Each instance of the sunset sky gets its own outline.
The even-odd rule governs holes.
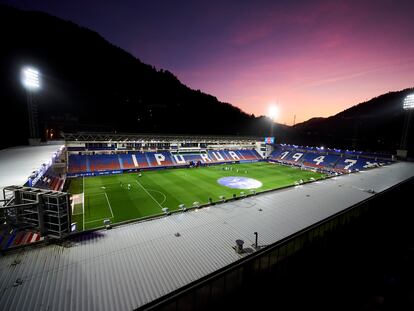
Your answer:
[[[255,115],[266,114],[269,104],[276,103],[280,109],[279,123],[292,124],[296,114],[296,124],[312,117],[332,115],[358,103],[387,92],[414,86],[414,1],[259,1],[223,1],[113,1],[26,1],[0,1],[24,9],[40,10],[89,28],[99,33],[109,41],[131,53],[144,62],[173,72],[183,83],[194,89],[200,89]]]

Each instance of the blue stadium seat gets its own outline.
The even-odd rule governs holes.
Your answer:
[[[324,153],[314,153],[309,152],[304,156],[303,163],[304,166],[315,168],[320,168],[329,169],[333,168],[336,162],[337,162],[340,157],[339,155],[330,154]]]

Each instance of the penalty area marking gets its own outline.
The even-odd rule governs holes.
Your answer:
[[[106,217],[108,218],[104,218],[88,221],[85,222],[86,224],[93,223],[100,221],[101,221],[105,220],[109,218],[114,218],[112,217]]]
[[[90,220],[86,221],[83,222],[86,223],[93,223],[98,221],[102,221],[109,218],[114,218],[114,216],[109,199],[106,193],[107,192],[102,192],[104,193],[97,193],[89,195],[87,196],[89,197],[103,195],[105,196],[109,209],[110,210],[111,216],[103,218]]]
[[[88,224],[91,223],[95,223],[96,222],[105,220],[109,218],[114,218],[112,217],[106,217],[108,218],[104,218],[88,221],[84,222]]]
[[[157,204],[161,209],[163,208],[161,204],[148,192],[146,188],[142,186],[142,184],[137,181],[135,182],[151,197],[153,201],[157,203]]]
[[[113,212],[111,206],[107,195],[105,191],[104,194],[108,203],[108,207],[109,206],[112,217],[113,219],[114,217]]]
[[[151,189],[146,189],[151,192],[155,192],[161,194],[164,198],[164,200],[160,203],[161,205],[165,203],[167,199],[166,195],[160,191]]]

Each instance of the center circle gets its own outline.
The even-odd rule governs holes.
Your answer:
[[[227,177],[223,177],[217,180],[217,181],[220,185],[225,186],[230,188],[241,189],[254,189],[259,188],[263,185],[262,184],[261,182],[255,179],[244,177],[233,176],[229,176]]]

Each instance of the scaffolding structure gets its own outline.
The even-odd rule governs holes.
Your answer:
[[[3,189],[3,199],[0,208],[0,218],[2,222],[10,225],[11,227],[21,229],[35,229],[43,236],[53,238],[62,238],[66,236],[70,233],[71,220],[70,211],[70,199],[68,193],[21,186],[8,186]]]

